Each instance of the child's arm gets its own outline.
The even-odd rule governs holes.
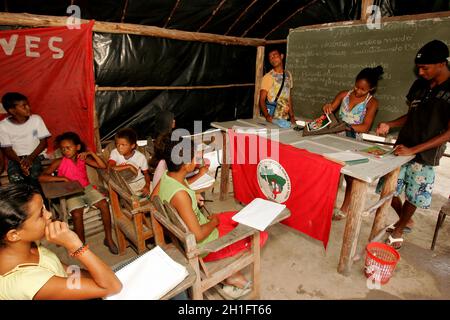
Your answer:
[[[21,165],[25,167],[27,169],[31,166],[36,157],[46,148],[47,148],[47,138],[41,138],[40,141],[39,145],[35,148],[33,152],[24,159],[21,161]]]
[[[5,166],[5,161],[3,152],[0,148],[0,174],[3,173]]]
[[[334,112],[340,105],[347,93],[347,91],[342,91],[337,94],[332,103],[325,104],[323,107],[323,109],[324,113],[328,114]]]
[[[56,171],[60,164],[62,160],[61,158],[53,160],[49,167],[39,176],[38,180],[41,182],[66,182],[70,181],[68,178],[64,177],[56,176],[52,176],[52,173]]]
[[[5,155],[9,160],[14,161],[20,163],[21,160],[12,148],[13,147],[4,147],[2,149]]]
[[[150,176],[148,170],[145,170],[141,172],[143,172],[146,184],[145,185],[141,190],[142,194],[146,196],[149,195],[150,189],[150,185],[151,181]]]
[[[445,143],[450,141],[450,122],[449,120],[447,130],[441,134],[413,147],[407,147],[403,145],[398,145],[394,152],[396,156],[397,155],[402,156],[414,155],[421,152],[434,148],[438,147]]]
[[[107,167],[105,163],[102,158],[101,158],[95,153],[91,151],[86,151],[88,152],[83,152],[78,155],[78,158],[84,160],[85,160],[86,164],[87,164],[92,167],[102,169],[106,169]],[[92,159],[87,156],[90,156],[94,159]]]

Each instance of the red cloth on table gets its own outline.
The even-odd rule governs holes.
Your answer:
[[[218,251],[209,254],[203,259],[205,262],[209,262],[233,256],[243,251],[251,248],[251,238],[249,237],[238,241]],[[219,225],[217,226],[219,233],[219,238],[225,235],[234,229],[239,224],[231,219],[238,211],[233,211],[231,212],[224,212],[218,215],[219,219]],[[260,246],[262,247],[265,243],[268,237],[268,233],[263,231],[260,234]]]

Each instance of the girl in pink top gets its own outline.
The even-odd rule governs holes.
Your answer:
[[[56,138],[56,143],[63,155],[63,158],[55,159],[39,178],[40,182],[73,181],[78,181],[84,188],[84,192],[68,198],[67,203],[68,210],[72,217],[75,232],[83,243],[85,242],[83,219],[84,206],[95,206],[101,211],[101,215],[104,227],[105,235],[104,245],[108,247],[111,253],[118,254],[118,250],[112,238],[111,218],[109,208],[104,196],[94,188],[90,183],[87,174],[86,165],[96,168],[106,169],[106,165],[102,159],[92,151],[85,151],[85,146],[76,133],[72,132],[66,132]],[[57,170],[58,172],[57,176],[51,175]]]

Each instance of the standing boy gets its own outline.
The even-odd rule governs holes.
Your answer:
[[[291,93],[291,89],[293,86],[293,81],[291,73],[283,68],[283,62],[284,56],[277,48],[269,51],[268,55],[269,61],[273,68],[271,71],[264,75],[261,86],[259,104],[261,111],[268,122],[272,122],[275,119],[280,119],[285,120],[290,119],[291,125],[296,125],[292,104]]]
[[[390,229],[391,233],[387,243],[397,249],[401,247],[403,240],[402,235],[407,229],[407,225],[412,223],[411,219],[417,207],[425,209],[430,207],[435,176],[434,167],[439,165],[439,161],[444,152],[446,143],[450,140],[450,72],[448,66],[449,49],[445,43],[434,39],[421,48],[416,55],[415,61],[420,78],[414,82],[407,96],[407,102],[409,106],[409,110],[407,114],[395,120],[377,125],[377,134],[386,135],[392,127],[402,127],[396,142],[395,155],[415,155],[414,159],[402,166],[399,174],[396,195],[392,201],[392,206],[400,218]],[[406,200],[403,204],[398,196],[405,188]]]
[[[40,153],[47,147],[47,139],[50,134],[42,119],[39,115],[31,114],[31,112],[27,97],[17,92],[8,92],[2,98],[2,103],[4,108],[10,116],[0,122],[0,145],[5,155],[8,160],[7,169],[8,176],[10,183],[29,183],[40,189],[38,178],[42,170],[41,163],[39,157]]]

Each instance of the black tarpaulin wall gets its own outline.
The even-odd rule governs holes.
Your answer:
[[[256,47],[235,46],[196,42],[182,41],[131,35],[95,33],[93,40],[96,84],[101,87],[122,87],[165,86],[169,87],[186,86],[205,86],[255,83],[255,71]],[[209,128],[210,122],[230,120],[240,117],[252,117],[254,86],[211,89],[123,91],[97,91],[96,96],[96,107],[102,139],[109,139],[119,127],[129,126],[137,130],[140,138],[147,137],[153,133],[153,118],[161,110],[169,110],[175,113],[177,126],[192,130],[194,120],[203,120],[205,129]]]

